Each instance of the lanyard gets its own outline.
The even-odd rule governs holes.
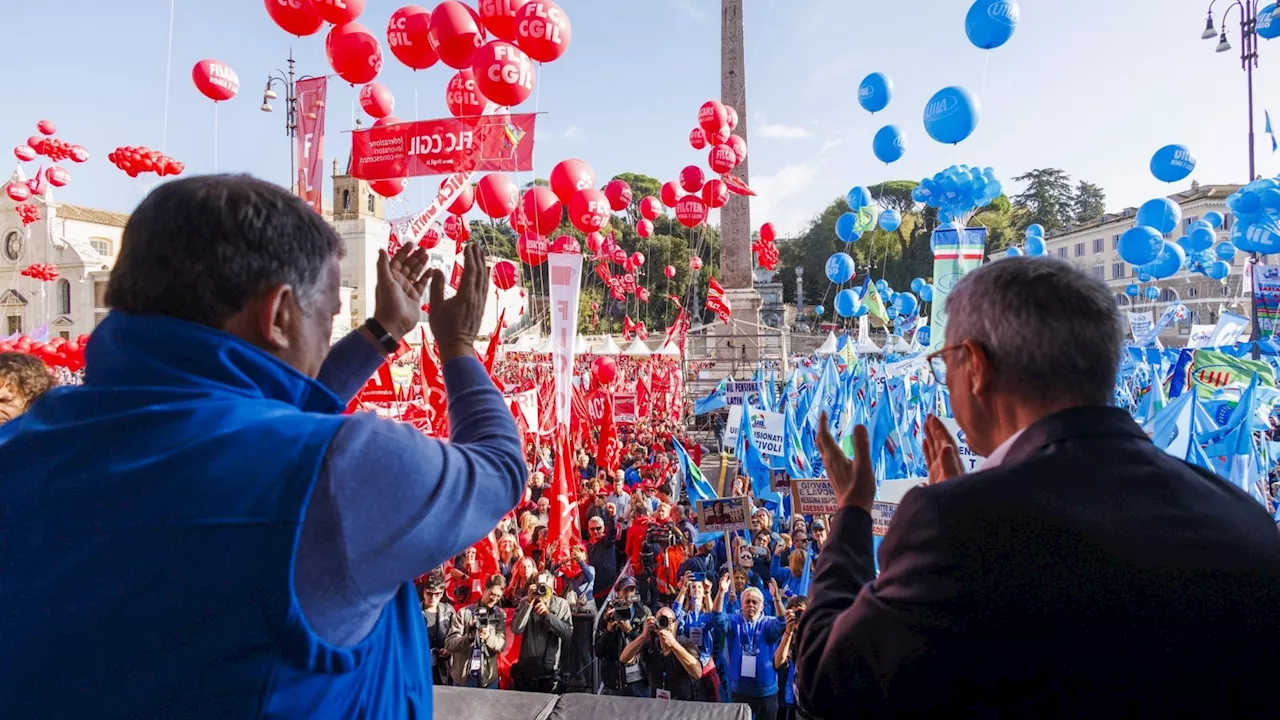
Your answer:
[[[747,622],[744,617],[743,625],[739,628],[740,644],[745,655],[757,655],[756,649],[758,642],[758,629],[759,621]],[[747,638],[751,639],[749,644],[745,642]]]

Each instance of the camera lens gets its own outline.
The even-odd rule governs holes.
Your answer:
[[[657,618],[657,626],[661,629],[667,629],[670,624],[670,619],[667,615],[662,615]]]

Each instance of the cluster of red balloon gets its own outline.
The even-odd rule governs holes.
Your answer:
[[[141,173],[153,172],[160,176],[181,174],[185,168],[184,164],[156,150],[140,146],[120,146],[108,155],[108,160],[131,177],[136,177]]]
[[[779,260],[778,250],[775,244],[776,236],[776,231],[772,223],[766,223],[761,226],[758,235],[758,239],[752,244],[752,249],[761,268],[771,271],[775,269]]]
[[[28,226],[39,220],[41,217],[40,209],[34,204],[23,202],[14,207],[24,227]]]
[[[84,348],[90,336],[81,334],[74,340],[69,340],[59,337],[54,338],[48,342],[33,341],[24,335],[14,340],[0,340],[0,353],[15,352],[33,355],[52,367],[63,367],[75,372],[84,367]]]
[[[15,157],[22,162],[28,162],[33,160],[38,156],[43,156],[54,162],[58,162],[69,159],[80,164],[88,160],[90,154],[83,146],[75,145],[54,136],[56,132],[56,124],[49,120],[44,119],[37,122],[37,129],[39,134],[30,136],[25,144],[19,145],[14,148]]]
[[[20,273],[23,276],[28,277],[43,282],[51,282],[57,280],[60,276],[56,265],[48,263],[34,263],[23,269]]]

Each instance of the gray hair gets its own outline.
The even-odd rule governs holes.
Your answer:
[[[946,301],[948,346],[970,338],[982,346],[994,365],[996,388],[1015,397],[1105,405],[1111,402],[1125,334],[1120,314],[1108,286],[1063,261],[1046,257],[1023,256],[990,263],[964,276],[951,290]]]
[[[743,600],[749,595],[753,594],[757,596],[763,605],[764,600],[762,591],[756,587],[752,586],[745,589],[741,596]]]

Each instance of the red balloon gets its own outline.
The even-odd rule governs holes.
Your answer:
[[[374,118],[383,118],[391,114],[394,109],[394,98],[390,90],[381,83],[373,82],[362,87],[359,94],[359,102],[362,109]]]
[[[691,130],[689,137],[689,142],[693,149],[700,150],[707,148],[707,139],[705,131],[700,126]]]
[[[736,155],[733,149],[727,144],[718,144],[709,153],[708,163],[713,172],[722,175],[731,171],[736,166]]]
[[[637,251],[630,256],[630,259],[634,267],[642,267],[645,263],[646,258],[643,254]]]
[[[562,205],[549,188],[541,186],[535,186],[526,191],[522,199],[521,208],[523,215],[537,232],[544,235],[551,233],[559,226],[562,214]]]
[[[680,186],[686,191],[690,193],[698,193],[704,185],[704,173],[698,166],[691,165],[685,167],[680,174]]]
[[[730,131],[735,130],[738,124],[739,118],[736,109],[731,106],[724,105],[727,117],[727,125]]]
[[[576,254],[581,254],[581,248],[576,239],[568,235],[561,235],[551,242],[549,250],[553,253]],[[593,233],[593,235],[598,235],[598,233]]]
[[[15,155],[19,161],[25,162],[33,160],[37,154],[35,150],[30,145],[17,145],[14,150]]]
[[[317,32],[323,24],[323,19],[316,10],[311,0],[265,0],[265,6],[268,14],[275,23],[287,33],[298,36],[308,36]]]
[[[760,241],[767,243],[771,243],[775,241],[777,236],[775,226],[770,222],[766,222],[760,227],[759,234]]]
[[[446,103],[450,113],[456,117],[478,116],[483,114],[489,101],[478,89],[473,71],[469,68],[458,71],[447,86],[446,97]]]
[[[549,247],[545,237],[531,231],[521,232],[517,242],[517,255],[525,263],[534,267],[541,265],[547,258]]]
[[[657,197],[647,196],[641,200],[639,208],[641,216],[648,220],[654,220],[663,213],[662,206]]]
[[[721,129],[728,126],[728,114],[723,104],[716,100],[709,100],[701,106],[698,116],[698,124],[705,132],[709,138],[718,133]]]
[[[450,214],[446,219],[443,225],[445,236],[458,242],[465,241],[465,237],[467,233],[466,224],[465,220],[461,216],[454,214]]]
[[[474,204],[475,198],[475,194],[473,186],[469,184],[464,185],[458,196],[449,207],[449,212],[458,215],[463,215],[471,210]]]
[[[571,25],[567,16],[563,9],[551,0],[529,0],[517,12],[515,22],[516,42],[530,57],[539,62],[551,62],[563,56],[570,44],[572,33]]]
[[[78,145],[74,145],[69,149],[70,157],[74,162],[81,163],[86,162],[90,156],[89,152],[82,146]]]
[[[471,66],[479,92],[501,106],[512,107],[522,103],[532,95],[535,79],[534,66],[528,55],[514,45],[500,40],[493,40],[474,52]]]
[[[586,189],[592,189],[596,187],[596,177],[593,169],[584,161],[577,159],[566,159],[554,166],[549,177],[550,186],[552,190],[562,203],[569,204],[577,192]]]
[[[193,82],[198,90],[208,98],[216,102],[232,99],[237,93],[239,88],[238,76],[232,68],[221,61],[210,59],[204,59],[195,64],[192,71]]]
[[[604,241],[604,236],[598,232],[593,232],[586,235],[587,248],[593,253],[598,253],[601,251]]]
[[[38,174],[28,180],[24,183],[33,195],[40,195],[44,193],[46,180],[42,174]]]
[[[729,193],[729,189],[726,183],[717,178],[713,178],[705,183],[702,188],[701,196],[705,204],[711,209],[716,209],[724,206],[728,199]]]
[[[636,231],[638,236],[646,239],[651,237],[654,231],[653,223],[649,219],[641,218],[636,224]]]
[[[27,146],[32,148],[38,155],[45,155],[45,138],[40,135],[33,135],[28,138],[26,144]]]
[[[747,156],[747,145],[745,140],[739,136],[735,135],[731,135],[726,144],[733,149],[736,158],[735,167],[745,161]]]
[[[11,200],[21,203],[29,199],[31,195],[31,191],[24,183],[12,182],[6,186],[6,193]]]
[[[326,55],[330,65],[341,78],[352,84],[361,84],[370,82],[376,78],[382,68],[382,52],[376,37],[364,26],[354,21],[345,24],[334,26],[327,35],[325,45]]]
[[[675,207],[682,195],[676,182],[670,181],[662,186],[659,194],[662,204],[669,208]]]
[[[390,18],[387,29],[387,39],[391,54],[408,67],[417,70],[430,68],[438,62],[439,58],[429,42],[428,35],[431,12],[420,6],[410,5],[398,9]]]
[[[479,14],[482,25],[494,36],[499,39],[511,42],[516,41],[516,15],[528,0],[479,0]]]
[[[700,224],[706,219],[707,209],[701,198],[694,195],[688,195],[681,198],[675,207],[675,215],[678,222],[687,228],[693,228]]]
[[[592,362],[591,369],[594,378],[600,385],[607,385],[613,382],[617,375],[617,368],[616,363],[610,356],[599,356]]]
[[[569,204],[569,217],[574,226],[585,233],[600,231],[608,223],[611,213],[608,200],[601,191],[589,187],[577,191],[573,196]]]
[[[54,122],[46,119],[43,119],[37,122],[37,130],[44,135],[49,136],[56,134],[56,126]]]
[[[700,256],[691,256],[689,263],[690,269],[695,272],[697,272],[701,270],[703,266],[703,262]]]
[[[672,265],[667,265],[664,269],[664,275],[669,279],[673,279],[676,274],[676,270]]]
[[[717,132],[707,134],[708,144],[713,146],[715,145],[727,143],[731,136],[731,132],[728,126],[726,125],[720,128]]]
[[[478,48],[485,43],[485,31],[478,25],[477,18],[469,7],[456,0],[446,0],[432,11],[428,36],[432,48],[443,62],[450,67],[461,70],[470,66],[473,56]]]
[[[600,244],[600,252],[604,255],[613,255],[617,246],[612,232],[609,236],[603,238]],[[598,233],[592,233],[595,235],[601,235]]]
[[[482,211],[491,218],[500,218],[510,215],[517,207],[519,200],[519,189],[505,173],[491,173],[480,180],[476,187],[476,201]]]
[[[508,290],[515,286],[517,279],[518,269],[515,264],[509,260],[504,259],[496,262],[491,270],[491,278],[494,285],[501,290]]]
[[[631,205],[633,198],[632,190],[628,183],[619,179],[615,179],[606,184],[604,190],[605,196],[609,201],[611,209],[617,213],[626,209]]]
[[[311,4],[322,19],[334,25],[342,25],[356,20],[364,10],[365,0],[311,0]]]
[[[385,198],[394,197],[402,193],[406,185],[406,179],[402,178],[393,179],[375,180],[369,183],[371,191]]]
[[[68,172],[60,166],[56,165],[46,169],[44,176],[49,183],[55,187],[62,187],[68,184],[71,178]]]
[[[405,121],[393,115],[388,115],[374,121],[373,127],[381,127],[387,125],[399,124]]]

